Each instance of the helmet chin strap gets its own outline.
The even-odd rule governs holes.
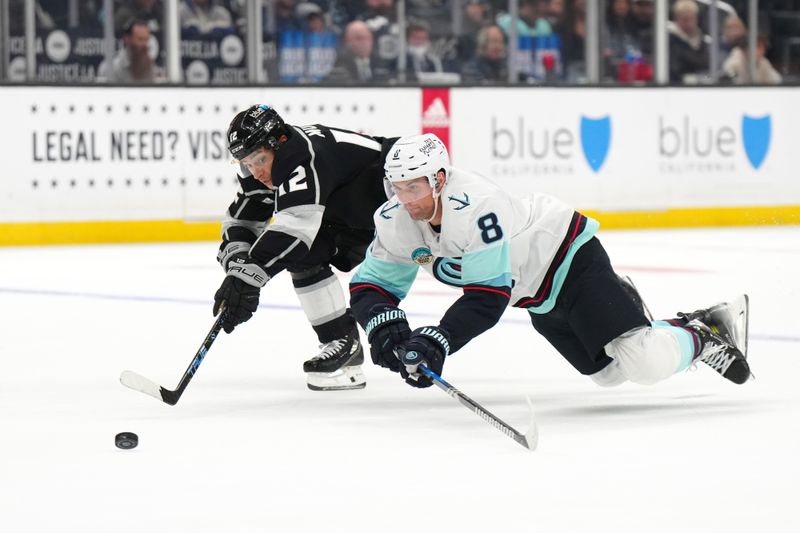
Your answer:
[[[438,211],[439,201],[440,195],[443,188],[443,184],[439,184],[438,177],[437,175],[435,183],[438,185],[432,190],[432,196],[434,200],[434,210],[430,218],[425,221],[429,224],[431,220],[436,217]]]

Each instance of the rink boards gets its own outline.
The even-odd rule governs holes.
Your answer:
[[[800,88],[657,88],[559,89],[535,88],[240,88],[121,88],[1,87],[0,111],[5,119],[0,150],[4,164],[0,184],[0,244],[190,240],[216,239],[220,230],[218,221],[236,191],[236,169],[225,149],[225,129],[234,112],[254,103],[274,104],[288,122],[296,124],[322,123],[378,135],[391,136],[433,131],[448,142],[454,164],[491,176],[517,195],[537,190],[554,194],[600,219],[605,228],[700,226],[800,223],[800,187],[796,141],[800,136]]]

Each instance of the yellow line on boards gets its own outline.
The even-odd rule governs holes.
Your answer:
[[[775,225],[800,225],[800,205],[792,206],[723,207],[703,208],[684,208],[666,209],[662,211],[641,211],[609,212],[588,210],[581,213],[598,220],[601,224],[601,229],[650,229],[740,226]]]
[[[111,243],[161,242],[220,240],[221,222],[187,222],[180,220],[156,220],[154,221],[115,221],[69,222],[15,223],[0,223],[0,245],[44,245],[67,244]]]
[[[0,223],[0,246],[111,243],[211,241],[220,239],[221,224],[217,222],[188,222],[180,220],[155,220],[149,221],[44,222],[38,223]],[[800,205],[794,206],[688,208],[668,209],[661,211],[637,211],[611,212],[591,210],[580,210],[586,215],[599,220],[603,229],[642,229],[774,225],[800,225]]]

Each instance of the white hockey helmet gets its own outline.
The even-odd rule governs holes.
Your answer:
[[[445,145],[435,134],[428,133],[417,135],[402,137],[393,145],[388,154],[384,165],[385,177],[392,183],[427,177],[432,190],[436,191],[439,187],[436,178],[439,170],[444,170],[446,179],[449,175],[450,167],[449,156]]]

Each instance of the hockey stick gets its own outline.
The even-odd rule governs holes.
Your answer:
[[[440,376],[424,365],[419,365],[416,369],[431,379],[436,386],[458,401],[481,418],[519,444],[532,451],[535,450],[538,444],[538,429],[534,415],[531,399],[526,397],[530,411],[530,423],[528,431],[524,434],[522,434],[487,410],[455,387],[451,385]],[[395,350],[395,355],[399,356],[398,350]]]
[[[221,329],[223,320],[226,313],[224,302],[220,307],[217,318],[204,340],[201,346],[188,366],[175,390],[169,390],[134,372],[126,370],[121,373],[120,382],[127,387],[147,394],[170,405],[175,405],[178,401],[196,372]]]
[[[538,428],[534,416],[532,403],[530,398],[526,397],[530,411],[530,425],[528,431],[524,434],[522,434],[501,420],[455,387],[451,385],[440,376],[425,366],[421,364],[417,369],[432,380],[435,385],[452,397],[457,399],[460,403],[476,414],[491,425],[518,443],[531,451],[535,450],[538,444]]]

